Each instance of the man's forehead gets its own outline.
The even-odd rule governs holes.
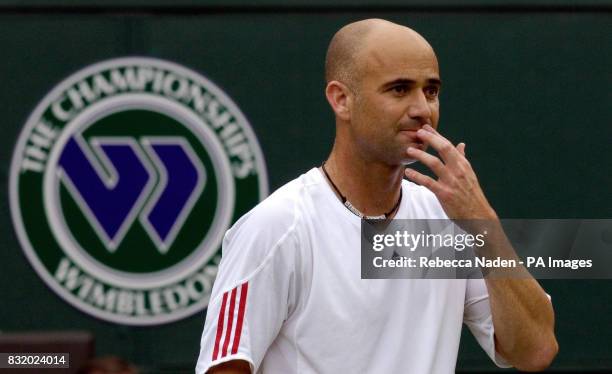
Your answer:
[[[370,56],[364,61],[362,72],[364,78],[372,78],[385,81],[397,79],[422,80],[435,79],[440,79],[437,60],[433,54],[425,55],[419,55],[398,53],[394,51],[383,53],[376,53]]]
[[[427,76],[440,79],[437,59],[433,50],[426,40],[412,30],[405,28],[394,28],[390,30],[384,30],[370,34],[364,41],[365,46],[358,57],[359,62],[363,68],[362,72],[367,75],[382,76],[412,75]]]

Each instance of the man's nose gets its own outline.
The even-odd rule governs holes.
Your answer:
[[[424,93],[420,90],[415,90],[412,96],[407,112],[408,116],[414,119],[418,119],[422,123],[429,123],[432,115],[432,111],[428,101]]]

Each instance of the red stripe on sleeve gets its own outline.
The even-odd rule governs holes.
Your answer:
[[[232,290],[231,295],[230,304],[228,314],[228,326],[226,331],[226,335],[223,346],[222,353],[221,357],[225,357],[227,355],[227,351],[229,344],[231,333],[233,326],[233,321],[236,295],[237,291],[237,287]]]
[[[241,336],[242,329],[246,303],[248,290],[248,282],[245,282],[241,288],[241,292],[239,306],[238,316],[236,329],[232,348],[231,353],[236,354],[237,352]]]
[[[222,303],[218,318],[218,322],[215,342],[212,359],[213,361],[216,360],[219,352],[220,339],[222,335],[224,324],[225,310],[228,292],[225,292],[223,295]]]

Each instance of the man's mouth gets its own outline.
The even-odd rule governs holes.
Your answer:
[[[400,129],[398,133],[403,134],[408,137],[408,140],[412,143],[419,145],[423,145],[424,144],[420,138],[416,135],[417,130],[411,129]]]

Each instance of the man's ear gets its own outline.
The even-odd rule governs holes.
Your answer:
[[[326,97],[336,116],[337,117],[342,120],[347,121],[350,119],[350,113],[352,96],[350,91],[348,87],[344,84],[338,81],[331,81],[327,84],[325,92]]]

